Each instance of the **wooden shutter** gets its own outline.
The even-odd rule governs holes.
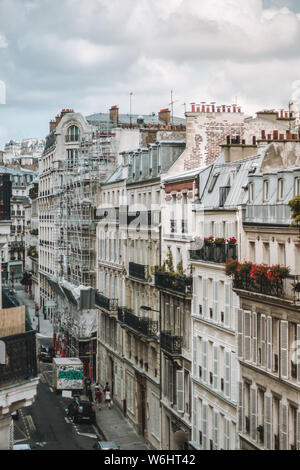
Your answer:
[[[244,313],[244,360],[250,362],[251,360],[251,311],[245,310]]]
[[[286,321],[281,321],[280,326],[280,341],[281,349],[280,347],[281,355],[280,360],[281,374],[282,378],[287,379],[288,379],[288,369],[289,371],[288,362],[288,322]]]
[[[242,309],[238,309],[237,316],[237,326],[238,346],[238,358],[242,360],[244,356],[243,352],[244,350],[243,346],[244,340],[243,332],[244,318],[243,311]]]
[[[218,389],[218,362],[219,350],[218,346],[214,345],[213,348],[213,389],[217,391]]]
[[[236,353],[235,352],[231,352],[231,390],[230,392],[231,400],[236,403],[237,402],[238,388],[238,380],[239,364],[236,357]]]
[[[192,423],[193,437],[193,441],[196,442],[197,442],[197,399],[194,395],[193,397],[192,404]]]
[[[202,339],[202,378],[203,382],[207,383],[208,378],[207,375],[207,368],[208,364],[207,363],[207,350],[208,344],[207,346],[207,341]]]
[[[195,378],[197,375],[197,347],[198,337],[194,335],[193,338],[193,374]]]
[[[285,402],[281,401],[280,404],[280,450],[288,450],[288,404]]]
[[[299,450],[300,450],[300,410],[297,410],[296,419],[296,449]]]
[[[295,361],[297,365],[297,383],[300,384],[300,324],[297,324],[297,344],[295,350]]]
[[[264,432],[265,438],[264,443],[265,449],[270,450],[272,450],[272,395],[268,393],[264,393]]]
[[[251,412],[250,427],[250,432],[252,440],[256,441],[257,439],[257,390],[256,386],[251,386],[250,391],[250,408]]]
[[[208,309],[208,279],[203,279],[203,316],[206,320],[209,316]]]
[[[262,367],[266,367],[266,320],[265,315],[262,314],[261,317],[261,363]]]
[[[267,370],[270,372],[272,372],[272,318],[273,317],[269,316],[267,318]]]
[[[252,312],[252,360],[254,364],[257,364],[257,316],[256,312]]]
[[[218,321],[219,311],[218,313],[219,308],[218,297],[218,283],[217,281],[213,281],[213,321],[217,323]]]
[[[202,410],[202,446],[204,450],[207,450],[208,429],[208,405],[205,403],[203,403]]]
[[[214,450],[217,450],[218,448],[218,440],[219,422],[218,424],[219,418],[219,414],[218,412],[214,410],[213,414],[214,424],[213,430],[213,434]]]
[[[182,370],[180,370],[176,372],[177,376],[177,411],[180,413],[184,413],[184,371]]]
[[[225,283],[224,286],[224,326],[228,328],[230,327],[230,296],[231,286],[229,283]]]
[[[225,376],[225,395],[229,400],[230,398],[230,383],[231,373],[230,368],[231,352],[225,349],[224,353],[225,357],[224,366],[225,364],[224,378]]]
[[[239,382],[238,385],[239,394],[238,401],[238,431],[242,433],[244,430],[244,405],[243,382]]]

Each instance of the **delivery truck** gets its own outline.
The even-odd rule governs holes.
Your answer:
[[[66,390],[78,393],[82,393],[84,387],[83,366],[82,361],[78,358],[53,358],[53,386],[58,394],[59,393],[64,390]]]

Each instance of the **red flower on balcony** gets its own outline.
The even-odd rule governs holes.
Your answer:
[[[237,242],[236,238],[234,237],[232,237],[228,239],[228,243],[231,244],[236,244]]]

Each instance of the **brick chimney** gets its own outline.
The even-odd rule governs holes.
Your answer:
[[[159,114],[158,115],[160,120],[164,121],[166,125],[168,125],[170,124],[170,120],[171,114],[169,109],[167,108],[160,110]]]
[[[54,131],[54,130],[58,125],[61,120],[65,114],[72,113],[74,113],[74,110],[72,109],[62,109],[61,114],[56,116],[55,120],[51,120],[50,123],[50,132]]]
[[[119,121],[119,110],[118,106],[114,105],[116,106],[112,106],[109,111],[109,117],[111,121],[112,121],[115,126],[117,126]]]

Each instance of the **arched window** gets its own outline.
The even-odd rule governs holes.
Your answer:
[[[79,128],[77,126],[73,125],[68,128],[68,133],[66,137],[67,142],[71,142],[78,141],[79,139]]]

